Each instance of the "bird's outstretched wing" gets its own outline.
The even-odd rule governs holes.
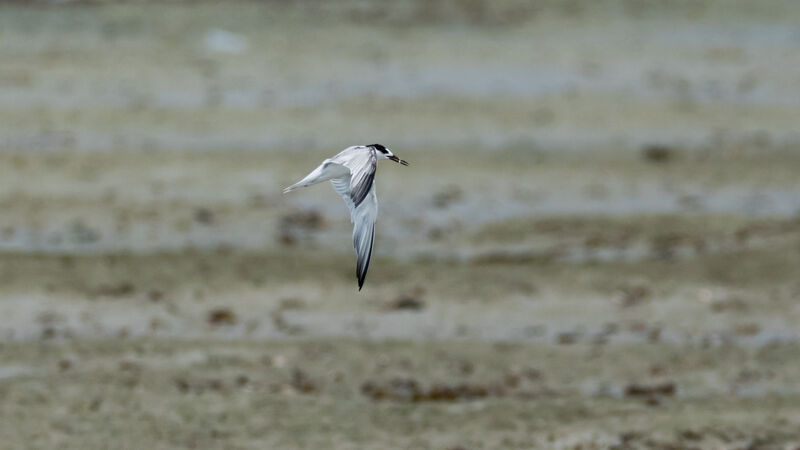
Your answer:
[[[354,247],[357,255],[357,275],[359,290],[361,290],[369,267],[374,241],[374,231],[378,210],[377,198],[375,193],[374,178],[377,166],[377,158],[374,152],[365,153],[365,157],[354,161],[349,161],[349,174],[341,177],[331,179],[332,184],[337,193],[341,195],[350,212],[351,220],[354,225],[353,234]]]

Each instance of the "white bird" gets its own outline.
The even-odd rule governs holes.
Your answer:
[[[325,181],[330,180],[335,191],[342,197],[350,212],[351,220],[354,225],[353,234],[354,247],[357,255],[356,273],[360,292],[364,282],[372,253],[374,238],[374,230],[378,209],[374,180],[378,160],[388,159],[408,167],[407,162],[398,158],[387,148],[380,144],[350,146],[333,157],[325,160],[302,180],[284,189],[284,194],[301,187],[305,187]]]

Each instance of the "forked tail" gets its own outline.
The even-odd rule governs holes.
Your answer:
[[[318,183],[321,175],[321,170],[318,168],[313,171],[308,175],[304,178],[296,183],[284,189],[282,193],[287,193],[292,191],[301,187],[306,187]]]
[[[341,176],[345,174],[349,174],[349,169],[339,164],[333,163],[326,159],[320,166],[315,169],[300,181],[284,189],[283,192],[287,193],[301,187],[306,187]]]
[[[283,189],[283,194],[288,193],[300,187],[302,187],[302,181]]]

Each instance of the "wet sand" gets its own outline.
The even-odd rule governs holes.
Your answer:
[[[778,448],[795,441],[799,414],[796,388],[787,378],[797,379],[797,345],[777,345],[755,351],[728,346],[718,347],[651,345],[609,346],[582,344],[558,346],[515,343],[439,342],[419,343],[336,339],[277,341],[144,339],[3,345],[3,410],[2,434],[14,447],[47,448],[211,448],[463,448],[606,448],[616,445],[638,448],[739,447]]]
[[[439,3],[397,2],[383,10],[371,2],[268,4],[70,4],[58,7],[0,5],[0,346],[0,434],[9,448],[788,448],[800,445],[800,371],[795,363],[800,350],[800,188],[795,79],[800,47],[796,26],[800,8],[788,1],[650,5],[612,1],[551,3],[533,9],[510,2]],[[357,292],[347,210],[326,185],[285,195],[280,191],[337,149],[362,140],[387,143],[410,167],[381,163],[377,183],[381,206],[375,254],[364,290]],[[287,33],[302,25],[303,36]]]

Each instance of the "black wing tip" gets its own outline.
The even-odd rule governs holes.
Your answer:
[[[357,270],[357,277],[359,289],[360,292],[364,284],[369,266],[369,260],[367,260],[366,267],[361,271]]]
[[[366,258],[362,269],[360,262],[357,263],[356,269],[356,273],[358,282],[359,290],[360,292],[365,281],[368,270],[370,265],[373,247],[374,239],[374,226],[371,235],[371,241],[369,251]]]

